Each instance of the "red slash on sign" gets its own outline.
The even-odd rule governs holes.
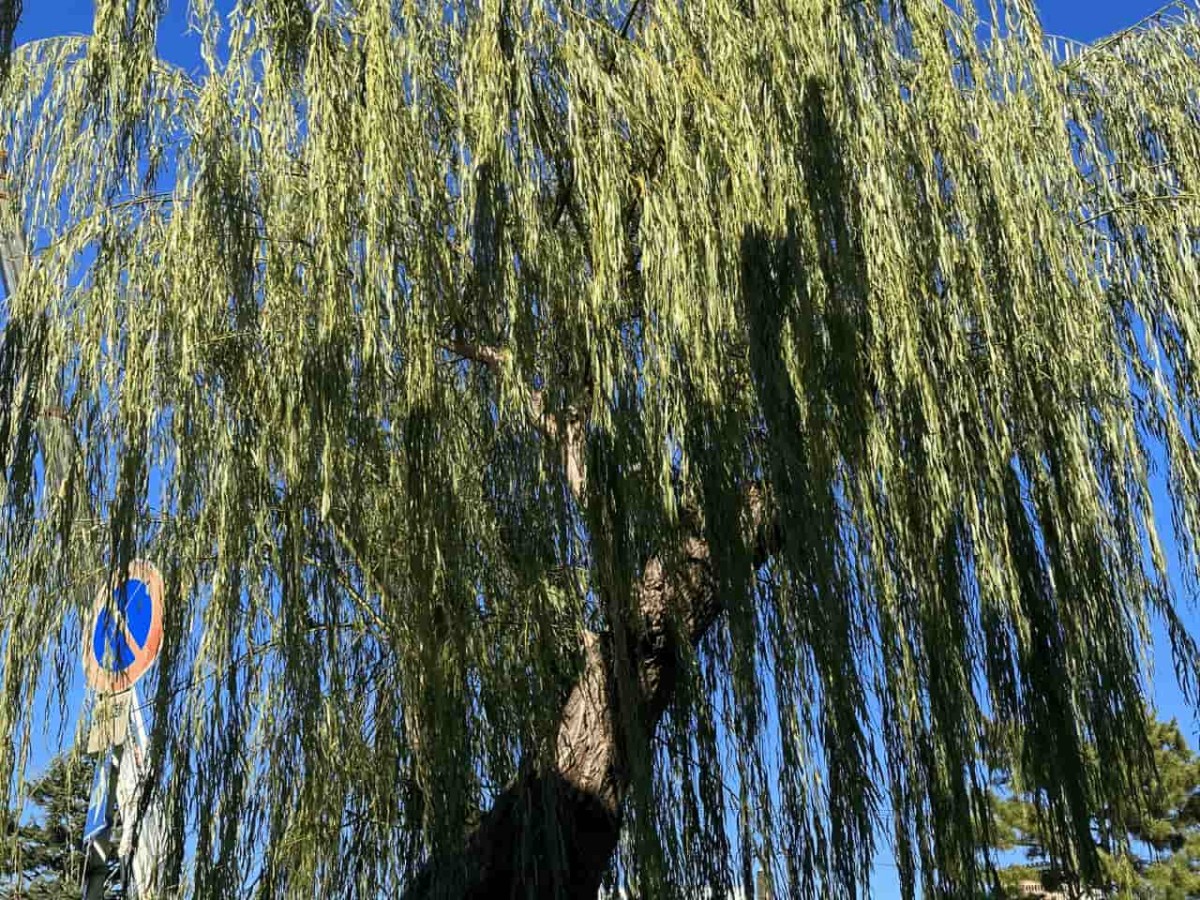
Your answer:
[[[115,581],[110,590],[101,591],[94,607],[89,629],[85,633],[83,661],[89,684],[98,691],[109,693],[128,689],[152,666],[160,649],[162,638],[162,579],[156,568],[148,562],[136,561],[130,565],[125,578]]]

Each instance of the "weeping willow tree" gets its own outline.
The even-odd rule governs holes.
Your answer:
[[[967,896],[990,885],[988,765],[1012,758],[1037,800],[1049,851],[1067,870],[1095,873],[1094,813],[1136,803],[1152,762],[1143,699],[1155,627],[1168,634],[1180,683],[1194,695],[1198,656],[1167,574],[1170,547],[1188,585],[1200,571],[1200,16],[1180,4],[1097,46],[1070,46],[1043,34],[1031,0],[949,5],[936,0],[706,0],[700,3],[389,0],[192,0],[201,65],[190,76],[155,57],[161,0],[97,0],[94,34],[16,47],[0,97],[0,137],[11,158],[7,219],[29,248],[1,318],[0,779],[15,796],[42,727],[74,720],[81,622],[98,590],[133,558],[155,559],[168,585],[164,653],[151,686],[153,784],[174,838],[167,883],[193,897],[593,897],[603,883],[658,898],[765,883],[779,896],[861,896],[879,848],[890,842],[907,895]],[[18,5],[0,2],[0,38]]]

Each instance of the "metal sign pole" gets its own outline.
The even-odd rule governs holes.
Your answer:
[[[101,863],[89,852],[87,866],[88,866],[83,887],[83,900],[104,900],[105,889],[107,882],[107,868]]]
[[[107,749],[97,766],[84,833],[86,855],[83,892],[83,900],[102,900],[111,870],[111,862],[115,857],[121,860],[123,877],[132,897],[151,897],[156,894],[164,845],[164,834],[160,807],[157,801],[152,801],[139,819],[140,796],[147,770],[148,734],[140,707],[140,699],[134,687],[132,702],[125,713],[130,719],[125,744]],[[122,835],[118,845],[111,837],[115,809],[122,813]]]
[[[117,787],[117,758],[121,752],[118,748],[106,752],[97,763],[84,830],[85,859],[82,890],[83,900],[103,900],[110,870],[109,865],[114,849],[111,841],[112,813]]]
[[[147,775],[148,735],[141,709],[140,699],[135,685],[131,712],[131,740],[125,744],[116,781],[117,803],[123,814],[123,831],[119,852],[126,865],[134,890],[134,896],[141,898],[154,896],[158,888],[160,865],[164,848],[164,836],[160,806],[154,799],[138,819],[140,796]],[[135,830],[137,834],[136,848],[133,844]]]
[[[133,561],[125,577],[98,595],[83,647],[84,671],[90,686],[96,691],[88,751],[105,753],[98,769],[84,834],[87,853],[83,900],[101,900],[112,860],[120,859],[124,882],[132,897],[149,898],[158,895],[165,846],[162,810],[156,798],[140,811],[141,796],[148,774],[149,739],[136,682],[153,665],[161,645],[163,592],[161,576],[154,566],[144,561]],[[122,813],[122,836],[118,847],[110,837],[114,808]]]

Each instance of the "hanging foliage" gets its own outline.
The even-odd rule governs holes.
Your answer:
[[[46,695],[67,722],[82,616],[106,578],[135,556],[155,559],[167,581],[166,643],[152,688],[155,781],[177,845],[168,880],[190,897],[593,895],[602,878],[655,898],[769,883],[778,896],[861,895],[883,834],[893,840],[905,893],[960,897],[989,882],[987,760],[1016,759],[1043,808],[1046,847],[1064,867],[1095,873],[1093,814],[1144,781],[1152,761],[1142,700],[1152,623],[1165,624],[1182,684],[1195,694],[1198,656],[1166,577],[1171,545],[1187,578],[1200,576],[1200,66],[1200,16],[1182,3],[1095,47],[1065,47],[1043,35],[1031,0],[949,5],[936,0],[650,3],[242,0],[230,11],[192,2],[204,66],[190,78],[154,57],[160,2],[97,0],[95,35],[19,47],[0,96],[0,125],[31,256],[3,312],[0,429],[0,774],[15,795]]]

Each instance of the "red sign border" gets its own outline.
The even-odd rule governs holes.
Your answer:
[[[100,591],[88,621],[90,626],[85,630],[83,644],[83,665],[87,681],[93,689],[105,693],[115,693],[129,689],[154,665],[161,647],[163,631],[163,581],[160,573],[152,563],[144,560],[134,560],[129,564],[126,579],[140,581],[146,585],[151,601],[151,620],[145,644],[135,654],[135,660],[128,668],[118,673],[103,669],[93,657],[93,646],[95,630],[100,614],[110,605],[112,592],[117,586],[120,580],[115,578],[109,587]]]

